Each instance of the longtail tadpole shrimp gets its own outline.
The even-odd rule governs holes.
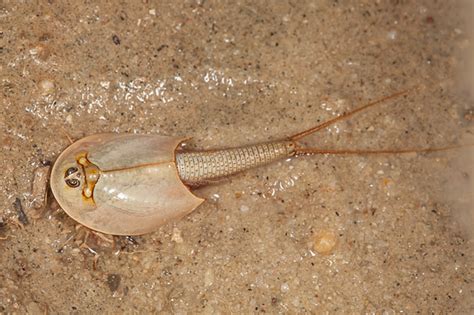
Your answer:
[[[56,161],[51,172],[50,183],[55,198],[68,215],[87,227],[100,232],[117,235],[138,235],[152,232],[171,220],[189,214],[205,200],[194,195],[192,189],[221,180],[240,172],[286,158],[320,154],[360,155],[375,154],[394,154],[414,152],[432,152],[453,149],[461,146],[450,146],[438,148],[364,150],[340,150],[322,149],[302,146],[299,141],[303,138],[371,107],[407,94],[413,88],[392,94],[366,104],[309,129],[280,140],[239,147],[201,151],[185,151],[176,148],[187,138],[156,135],[117,134],[99,134],[88,136],[72,144],[62,152]]]

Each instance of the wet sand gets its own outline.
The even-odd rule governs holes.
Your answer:
[[[139,237],[101,237],[91,233],[84,244],[86,230],[68,217],[51,197],[43,214],[29,211],[34,170],[53,161],[69,143],[67,135],[74,139],[100,132],[120,132],[190,136],[186,149],[222,148],[283,138],[343,113],[361,104],[419,84],[420,89],[336,124],[304,140],[305,145],[323,148],[360,149],[437,147],[472,140],[472,92],[458,84],[457,71],[466,65],[461,55],[473,46],[464,26],[459,1],[355,1],[233,2],[200,0],[179,2],[119,2],[41,1],[38,5],[6,1],[0,4],[1,141],[0,166],[3,180],[0,184],[0,313],[201,313],[214,314],[283,313],[365,313],[369,314],[424,313],[468,314],[474,311],[473,293],[472,190],[472,153],[464,151],[368,156],[318,156],[295,158],[241,174],[221,183],[195,190],[195,194],[208,200],[187,217],[160,228],[157,232]],[[23,218],[14,204],[17,197],[25,211]]]

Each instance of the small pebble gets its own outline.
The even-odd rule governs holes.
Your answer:
[[[181,231],[177,228],[173,228],[173,230],[171,240],[179,244],[182,243],[183,243],[183,239],[181,235]]]
[[[121,42],[120,39],[117,35],[113,35],[112,38],[114,44],[116,45],[120,45]]]
[[[214,202],[218,202],[220,198],[220,195],[218,194],[212,194],[210,199]]]
[[[55,86],[54,82],[48,79],[44,79],[39,82],[39,86],[41,90],[42,95],[48,95],[52,94],[55,90]]]
[[[243,212],[247,212],[251,209],[247,206],[245,205],[241,205],[243,206],[240,206],[240,211]]]
[[[389,31],[387,34],[388,39],[393,40],[395,40],[397,36],[397,32],[395,31]]]
[[[315,251],[322,255],[330,255],[337,244],[337,238],[336,233],[330,230],[321,230],[314,236],[313,247]]]
[[[286,293],[289,292],[290,289],[288,283],[284,282],[286,283],[281,284],[281,285],[280,289],[282,293]]]

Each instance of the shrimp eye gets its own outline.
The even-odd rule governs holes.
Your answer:
[[[78,168],[74,167],[70,167],[70,168],[66,170],[65,175],[65,177],[67,177],[71,175],[72,174],[76,173],[78,170]]]
[[[65,181],[68,186],[72,188],[76,188],[80,186],[80,181],[77,179],[73,178],[71,179],[66,179]]]

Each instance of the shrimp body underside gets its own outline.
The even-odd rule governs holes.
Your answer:
[[[280,141],[278,142],[263,143],[242,147],[210,151],[180,152],[176,152],[176,165],[180,179],[188,186],[195,187],[211,183],[237,173],[256,167],[271,163],[272,162],[295,155],[295,144],[291,141]]]

